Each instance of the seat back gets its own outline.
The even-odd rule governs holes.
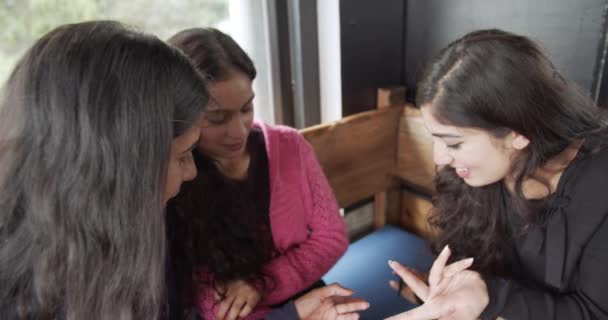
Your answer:
[[[306,128],[300,131],[313,147],[341,207],[345,207],[370,198],[376,193],[386,190],[396,169],[397,136],[400,117],[404,109],[403,105],[365,112],[343,118],[332,123]]]

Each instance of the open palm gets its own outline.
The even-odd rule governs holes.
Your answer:
[[[428,284],[409,269],[394,261],[389,263],[394,270],[424,303],[419,307],[389,318],[391,320],[429,320],[433,319],[448,320],[473,320],[478,318],[489,302],[488,294],[486,285],[479,273],[468,269],[472,263],[472,259],[464,259],[446,266],[450,254],[452,254],[447,246],[434,262],[429,275],[429,280]]]

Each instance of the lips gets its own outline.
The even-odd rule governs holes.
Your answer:
[[[242,141],[237,143],[231,144],[224,144],[224,147],[229,150],[232,151],[240,151],[244,144],[244,141]]]
[[[454,168],[456,173],[459,177],[463,179],[467,178],[470,174],[470,169],[466,168]]]

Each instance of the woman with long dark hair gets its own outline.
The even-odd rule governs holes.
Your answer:
[[[256,70],[251,60],[232,38],[216,29],[198,29],[184,30],[170,39],[170,43],[182,50],[208,79],[212,102],[200,123],[201,139],[195,152],[195,161],[200,174],[195,180],[185,185],[180,194],[170,206],[168,216],[172,240],[179,291],[185,306],[196,305],[201,316],[206,319],[261,319],[274,307],[287,301],[315,284],[342,255],[348,244],[345,227],[333,194],[311,147],[297,131],[289,127],[267,125],[253,120],[253,97],[252,82],[256,76]],[[195,301],[186,301],[193,290]]]
[[[99,21],[65,25],[57,28],[39,39],[18,63],[4,87],[0,108],[0,311],[1,319],[160,319],[166,307],[164,273],[166,246],[164,208],[167,200],[177,194],[182,183],[197,175],[190,150],[200,137],[200,129],[194,126],[208,100],[205,81],[182,54],[155,37],[132,31],[115,22]]]
[[[498,30],[484,30],[468,34],[448,46],[432,62],[418,86],[417,98],[426,126],[434,138],[434,160],[438,167],[432,222],[438,230],[435,248],[450,244],[431,271],[428,286],[398,263],[390,263],[426,304],[395,319],[432,319],[450,316],[454,319],[477,319],[483,310],[482,318],[531,319],[608,319],[608,274],[604,271],[608,263],[608,202],[605,193],[608,188],[608,122],[604,113],[572,83],[563,78],[536,43],[527,38]],[[474,257],[473,269],[445,276],[441,270],[451,251],[452,259]]]

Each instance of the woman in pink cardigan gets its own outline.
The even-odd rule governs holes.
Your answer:
[[[253,97],[252,83],[257,73],[250,58],[230,37],[214,29],[190,29],[179,33],[168,41],[183,51],[200,71],[210,79],[209,89],[212,101],[200,124],[201,138],[195,151],[195,159],[199,173],[198,178],[183,186],[181,193],[171,204],[168,215],[172,257],[181,307],[196,306],[199,315],[205,319],[262,319],[274,307],[279,306],[315,285],[346,250],[348,243],[345,228],[334,196],[311,147],[295,129],[282,126],[272,126],[253,121]]]

